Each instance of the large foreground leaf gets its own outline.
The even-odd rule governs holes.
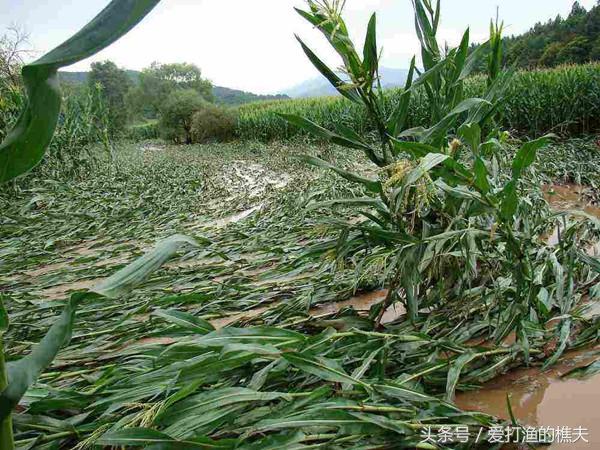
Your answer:
[[[158,4],[160,0],[113,0],[96,18],[70,39],[38,60],[23,68],[23,78],[28,97],[28,102],[15,126],[0,146],[0,184],[13,179],[29,171],[40,162],[53,136],[57,123],[61,105],[61,96],[58,77],[58,69],[73,64],[93,55],[122,37],[134,27]]]

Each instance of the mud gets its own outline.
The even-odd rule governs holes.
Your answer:
[[[524,368],[515,370],[488,383],[480,390],[457,394],[456,404],[466,410],[484,412],[510,421],[506,399],[509,394],[511,398],[511,403],[516,419],[523,425],[542,427],[569,427],[573,429],[580,427],[587,429],[589,434],[586,438],[590,443],[582,441],[575,443],[556,443],[547,448],[554,450],[596,449],[600,447],[600,422],[598,414],[598,406],[600,402],[600,375],[585,380],[560,378],[566,373],[577,367],[583,366],[598,359],[600,355],[600,345],[592,349],[569,353],[553,368],[545,372],[538,368]]]
[[[71,292],[72,292],[90,289],[104,279],[93,279],[85,280],[63,285],[55,286],[39,291],[39,295],[43,297],[48,300],[61,300],[66,299]]]

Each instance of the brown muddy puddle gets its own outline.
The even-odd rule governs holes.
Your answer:
[[[493,415],[509,421],[506,398],[510,394],[512,407],[516,418],[522,425],[538,427],[569,427],[574,430],[580,426],[589,433],[585,438],[590,442],[564,443],[555,443],[548,447],[553,450],[572,449],[600,449],[600,375],[584,380],[568,378],[561,378],[561,376],[577,367],[583,366],[597,360],[600,354],[600,345],[595,348],[569,353],[554,367],[544,372],[537,368],[523,368],[514,370],[486,384],[480,390],[457,394],[456,403],[460,408],[470,411],[479,411]]]
[[[590,199],[591,189],[581,185],[570,184],[564,185],[547,185],[542,188],[546,200],[554,211],[562,212],[565,211],[581,211],[600,219],[600,207],[594,205],[590,203]],[[563,227],[559,224],[553,231],[553,232],[545,237],[549,246],[555,246],[559,244]],[[586,251],[590,256],[600,256],[600,242],[589,247]]]
[[[552,209],[559,211],[576,210],[585,212],[596,217],[600,217],[600,207],[592,205],[588,197],[592,190],[582,185],[570,184],[564,185],[549,185],[543,187],[544,196],[550,205]]]

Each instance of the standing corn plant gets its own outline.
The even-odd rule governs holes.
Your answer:
[[[120,38],[132,29],[158,4],[160,0],[114,0],[93,20],[78,33],[60,46],[33,63],[25,66],[22,72],[28,100],[14,128],[0,145],[0,183],[10,181],[31,170],[42,160],[56,129],[61,106],[61,95],[58,78],[58,69],[73,64],[95,54]],[[61,347],[69,340],[73,327],[77,305],[91,295],[113,296],[138,282],[158,267],[185,243],[190,241],[182,237],[175,237],[159,246],[156,250],[96,287],[93,293],[76,294],[72,296],[59,320],[54,324],[40,344],[28,355],[7,368],[4,363],[2,337],[8,325],[8,317],[2,304],[0,309],[0,450],[10,450],[14,448],[10,415],[13,409],[29,387],[35,382],[44,369],[49,366]]]
[[[363,105],[378,132],[378,144],[342,125],[327,130],[299,116],[283,115],[288,121],[336,144],[363,151],[378,168],[378,179],[350,172],[313,157],[304,158],[311,164],[330,169],[352,182],[362,185],[366,195],[361,198],[340,199],[314,204],[313,208],[341,205],[355,208],[367,219],[358,224],[332,223],[341,229],[340,238],[320,250],[335,251],[340,260],[349,257],[359,260],[357,267],[385,267],[385,283],[389,291],[386,300],[372,310],[371,316],[378,325],[386,309],[397,300],[403,302],[413,323],[418,323],[421,308],[444,308],[454,304],[462,307],[471,292],[483,292],[500,305],[489,317],[491,333],[499,342],[515,329],[527,358],[528,341],[525,322],[539,312],[534,298],[539,291],[532,278],[533,268],[531,242],[524,233],[530,224],[527,215],[528,202],[518,193],[523,174],[534,161],[536,152],[548,143],[548,137],[523,145],[511,163],[499,164],[503,135],[494,129],[496,114],[511,74],[501,71],[501,44],[502,24],[492,23],[490,41],[470,52],[468,29],[457,48],[442,50],[436,37],[440,21],[440,1],[435,6],[428,0],[414,0],[416,32],[421,44],[422,72],[417,70],[414,58],[405,87],[394,110],[386,112],[379,77],[375,14],[370,21],[361,58],[351,41],[342,17],[342,2],[308,0],[309,10],[298,12],[322,32],[343,61],[346,81],[329,68],[300,40],[305,53],[319,71],[347,98]],[[481,98],[465,98],[464,83],[488,50],[488,86]],[[426,126],[407,129],[412,97],[417,91],[428,98],[430,117]],[[494,285],[499,277],[505,280],[501,287]],[[479,306],[467,310],[466,314],[481,310]]]

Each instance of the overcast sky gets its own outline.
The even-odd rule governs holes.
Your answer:
[[[135,29],[122,39],[91,59],[72,66],[67,70],[87,70],[92,61],[110,59],[125,68],[140,70],[153,62],[192,62],[201,67],[205,76],[218,85],[260,93],[275,93],[315,76],[316,72],[307,61],[293,36],[297,32],[330,64],[337,66],[339,61],[323,42],[324,38],[294,12],[293,7],[305,5],[304,0],[162,0],[155,10]],[[470,25],[473,40],[484,40],[488,34],[489,21],[500,5],[500,16],[508,27],[508,34],[520,34],[538,21],[545,21],[559,14],[567,15],[574,0],[442,0],[442,21],[440,37],[456,46],[464,29]],[[110,0],[0,0],[0,30],[12,24],[21,24],[31,33],[31,44],[40,54],[51,49],[72,35],[108,4]],[[405,69],[417,48],[410,0],[347,0],[345,17],[354,38],[361,43],[371,11],[378,12],[380,46],[384,48],[383,66]],[[579,0],[584,6],[591,7],[597,0]]]

